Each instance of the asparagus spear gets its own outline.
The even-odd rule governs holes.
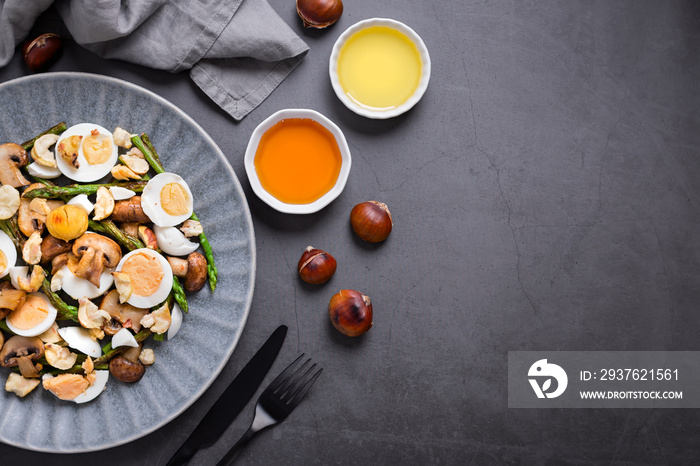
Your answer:
[[[16,237],[14,233],[9,219],[0,220],[0,229],[8,235],[12,240],[18,250],[22,250],[22,245]]]
[[[161,163],[157,154],[155,151],[151,151],[145,144],[143,139],[138,135],[133,135],[131,139],[132,143],[143,153],[145,158],[156,173],[162,173],[165,171]],[[143,136],[148,140],[148,136],[144,134]]]
[[[91,195],[96,193],[100,187],[122,187],[137,192],[142,192],[146,184],[146,181],[134,181],[132,182],[120,182],[101,184],[72,185],[63,187],[59,186],[48,186],[41,188],[34,189],[24,194],[25,198],[45,198],[52,199],[64,196],[68,196],[72,197],[81,194]]]
[[[45,131],[30,140],[25,142],[21,144],[24,150],[29,151],[31,150],[36,140],[43,136],[47,134],[52,134],[59,135],[64,132],[67,128],[66,122],[62,122]]]
[[[50,282],[45,278],[42,284],[42,290],[52,304],[58,311],[57,320],[72,320],[78,323],[78,309],[74,306],[70,305],[63,301],[59,295],[51,290]]]
[[[204,232],[199,235],[200,244],[201,244],[205,254],[205,258],[207,259],[207,271],[211,290],[214,291],[216,287],[218,279],[218,271],[215,264],[214,260],[213,253],[211,246]],[[194,212],[190,218],[195,221],[199,221],[199,219]]]
[[[172,289],[173,293],[173,297],[184,313],[188,313],[188,304],[186,298],[185,292],[181,285],[177,276],[173,276],[173,285]]]
[[[145,247],[145,245],[137,238],[125,232],[119,228],[110,220],[103,220],[99,222],[93,220],[89,220],[89,227],[93,230],[110,236],[116,240],[121,245],[131,251]]]

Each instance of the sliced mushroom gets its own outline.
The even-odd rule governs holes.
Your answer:
[[[83,297],[79,299],[79,305],[78,316],[79,322],[85,329],[97,329],[102,327],[105,323],[111,319],[111,315],[104,310],[100,310],[97,306],[88,299]]]
[[[98,220],[102,220],[106,218],[111,215],[114,209],[115,205],[115,201],[113,196],[108,189],[103,186],[97,190],[96,201],[94,208],[94,214],[93,219],[97,221]]]
[[[138,230],[139,224],[135,222],[124,222],[126,223],[121,223],[117,226],[121,229],[126,233],[132,236],[137,237],[138,237]]]
[[[198,236],[203,233],[203,228],[200,222],[195,220],[187,219],[180,228],[180,229],[187,238]]]
[[[8,185],[0,186],[0,219],[9,219],[17,212],[20,205],[20,195],[16,188]]]
[[[105,268],[109,268],[116,267],[121,259],[122,255],[120,246],[114,241],[104,236],[94,233],[85,233],[75,241],[72,250],[73,254],[80,259],[80,261],[74,273],[79,277],[88,280],[94,285],[99,287],[100,277]]]
[[[0,354],[0,364],[4,367],[19,367],[23,377],[29,378],[38,376],[38,367],[33,363],[38,359],[44,355],[44,345],[40,338],[34,337],[12,336],[4,345]]]
[[[140,180],[141,176],[135,173],[125,165],[115,165],[111,170],[112,175],[115,179],[124,181],[129,180]]]
[[[119,380],[126,383],[133,383],[139,381],[143,376],[145,372],[145,366],[138,360],[142,348],[141,344],[137,347],[131,348],[120,355],[115,357],[110,361],[109,368],[110,374]]]
[[[65,204],[63,201],[53,200],[48,200],[38,198],[30,199],[21,197],[18,213],[18,223],[20,230],[25,236],[30,236],[34,231],[43,232],[46,219],[49,213],[59,207]],[[23,196],[29,191],[43,185],[38,184],[33,184],[25,189]]]
[[[114,142],[117,146],[129,149],[132,147],[131,134],[127,131],[121,128],[122,127],[117,127],[113,133],[113,138]]]
[[[19,168],[28,164],[29,160],[27,152],[19,145],[12,143],[0,144],[0,183],[3,185],[9,185],[16,188],[24,186],[31,184],[22,174]]]
[[[120,157],[120,159],[124,165],[128,167],[131,171],[139,175],[143,175],[149,171],[150,167],[149,163],[145,159],[144,155],[138,148],[134,147],[125,154]]]
[[[41,260],[41,251],[42,237],[40,232],[35,231],[28,239],[25,243],[22,249],[22,257],[24,261],[28,264],[33,265],[38,264]]]
[[[0,319],[3,319],[11,312],[22,306],[22,305],[26,299],[26,292],[12,288],[8,289],[4,289],[0,290]]]
[[[45,167],[54,168],[57,166],[53,152],[48,149],[57,142],[60,136],[50,133],[40,137],[35,141],[31,151],[32,157],[36,163]]]
[[[112,319],[106,323],[103,328],[108,335],[112,335],[123,327],[132,328],[135,332],[139,332],[141,328],[140,320],[148,313],[148,309],[137,308],[129,304],[120,304],[119,294],[117,290],[111,290],[103,299],[100,305],[100,309],[107,311],[110,315]]]
[[[146,223],[150,222],[150,218],[145,214],[141,206],[141,196],[134,196],[127,200],[116,201],[111,217],[112,220],[116,222],[142,223]]]
[[[54,237],[48,234],[43,240],[41,244],[41,259],[42,263],[50,262],[57,256],[64,253],[70,252],[72,248],[72,243]]]

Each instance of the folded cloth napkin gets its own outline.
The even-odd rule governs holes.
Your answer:
[[[299,63],[308,50],[308,46],[298,37],[264,0],[57,0],[55,7],[76,42],[103,58],[119,59],[153,68],[176,72],[188,70],[193,81],[212,99],[236,120],[240,120],[264,100]],[[52,4],[54,0],[0,0],[0,66],[4,66],[12,58],[15,48],[27,35],[38,16]]]

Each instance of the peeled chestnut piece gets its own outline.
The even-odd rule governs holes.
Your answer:
[[[22,50],[23,56],[25,62],[32,72],[38,72],[43,71],[49,67],[58,57],[62,48],[62,40],[58,35],[51,33],[47,33],[25,43]]]
[[[343,11],[343,4],[341,0],[296,0],[296,5],[298,14],[303,21],[304,27],[322,29],[334,24],[340,17]]]
[[[367,201],[356,205],[352,210],[350,218],[352,227],[356,234],[365,241],[376,243],[384,241],[392,231],[393,223],[392,216],[386,204],[375,201]]]
[[[373,313],[372,304],[369,297],[359,292],[352,290],[342,290],[332,297],[329,304],[329,317],[334,327],[343,334],[351,337],[355,337],[364,334],[372,327]]]
[[[312,246],[308,246],[305,250],[300,259],[298,265],[298,272],[302,280],[310,284],[321,284],[327,282],[335,273],[337,266],[336,260],[328,253],[322,250],[313,248]]]

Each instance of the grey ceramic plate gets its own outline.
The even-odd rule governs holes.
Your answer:
[[[202,221],[214,252],[219,272],[219,283],[215,293],[211,293],[208,286],[189,297],[190,309],[177,336],[172,341],[160,343],[148,340],[147,346],[155,349],[156,361],[139,383],[128,385],[111,378],[104,393],[84,406],[62,401],[39,387],[23,400],[0,389],[0,441],[26,449],[64,453],[100,450],[132,441],[157,429],[180,414],[198,398],[216,378],[234,350],[248,315],[253,292],[255,269],[255,250],[252,222],[243,191],[230,165],[214,142],[195,121],[169,102],[138,86],[108,77],[77,73],[52,73],[16,79],[0,85],[0,142],[22,142],[63,120],[69,125],[82,122],[93,122],[110,129],[120,126],[134,132],[146,132],[158,151],[166,169],[184,177],[193,192],[196,212]],[[3,387],[7,372],[3,370],[0,377]]]

